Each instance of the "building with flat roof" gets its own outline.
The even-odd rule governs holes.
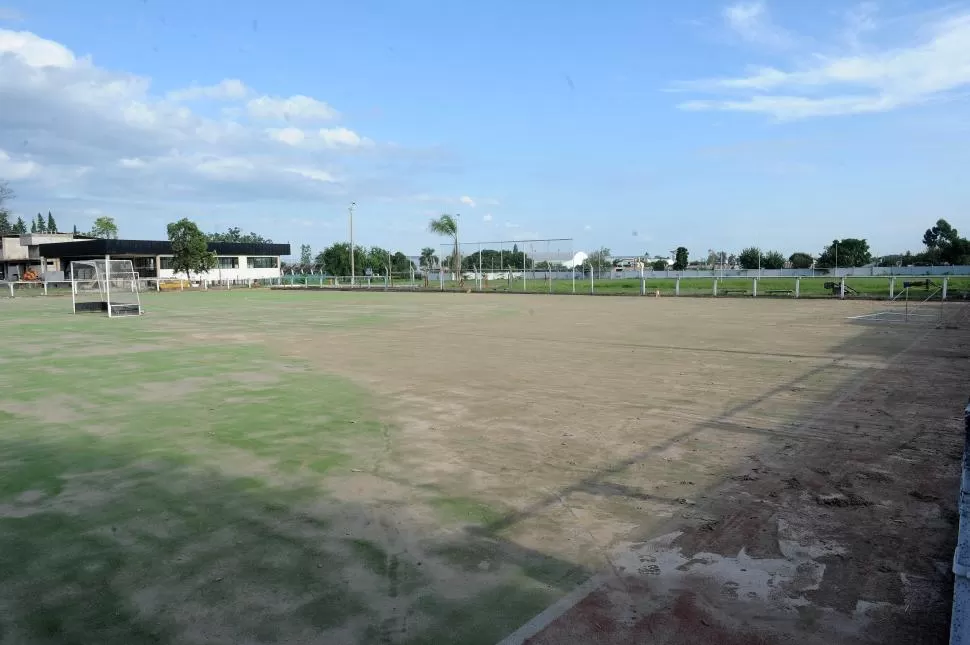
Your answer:
[[[131,260],[134,268],[141,278],[176,278],[171,266],[173,253],[170,241],[101,239],[62,234],[32,234],[3,237],[0,249],[0,280],[18,280],[29,268],[46,280],[58,280],[69,279],[69,268],[72,261],[103,259],[107,256],[119,260]],[[217,255],[217,264],[206,276],[191,276],[220,281],[243,281],[279,277],[281,273],[281,257],[290,254],[290,244],[267,244],[210,242],[208,248]]]

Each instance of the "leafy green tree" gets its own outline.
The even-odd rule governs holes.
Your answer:
[[[411,260],[402,252],[399,251],[392,254],[391,259],[391,265],[392,273],[397,274],[410,274],[413,267]]]
[[[47,219],[47,224],[46,229],[48,233],[58,233],[57,225],[50,211],[49,211]]]
[[[327,274],[341,277],[350,275],[350,246],[346,241],[333,244],[322,251],[316,257],[316,264],[322,266]],[[363,273],[366,267],[367,251],[359,245],[355,245],[354,253],[355,271]]]
[[[301,245],[300,264],[304,267],[310,267],[313,263],[313,259],[311,246],[307,244]]]
[[[970,258],[970,242],[966,239],[961,237],[956,229],[951,226],[946,220],[940,218],[934,226],[926,231],[923,238],[923,242],[927,249],[926,253],[927,257],[932,263],[955,264],[965,264]]]
[[[652,262],[652,269],[655,271],[662,271],[666,270],[668,265],[666,261],[662,259],[658,259]]]
[[[786,261],[783,255],[777,251],[769,251],[764,253],[761,259],[761,265],[762,269],[783,269]]]
[[[174,273],[184,272],[188,280],[191,273],[201,274],[207,273],[216,266],[216,254],[208,250],[208,241],[205,235],[194,222],[184,218],[176,222],[167,224],[167,233],[173,250],[172,267]]]
[[[429,283],[429,274],[438,265],[438,258],[435,252],[435,249],[431,247],[424,247],[421,251],[419,262],[421,268],[423,272],[424,284],[427,287]]]
[[[458,274],[459,285],[463,283],[460,267],[460,251],[458,243],[458,238],[459,230],[457,218],[448,214],[444,214],[439,217],[430,221],[428,227],[429,232],[445,237],[449,237],[453,242],[452,262],[448,263]]]
[[[48,233],[47,229],[46,220],[41,213],[38,213],[36,223],[37,233]]]
[[[481,254],[481,259],[479,259],[479,250],[464,257],[462,261],[462,271],[478,271],[480,266],[483,271],[521,270],[532,267],[532,259],[515,245],[511,251],[502,249],[482,249]]]
[[[27,228],[25,223],[22,217],[18,217],[17,221],[13,228],[13,233],[20,235],[24,235],[27,234]]]
[[[820,268],[851,267],[860,267],[869,264],[872,258],[868,243],[865,239],[846,238],[841,240],[834,240],[832,244],[825,248],[816,261],[816,266]]]
[[[113,218],[106,216],[99,216],[94,222],[90,234],[93,237],[104,239],[118,239],[118,228]]]
[[[738,257],[738,264],[744,269],[755,269],[760,268],[762,253],[759,247],[748,247],[741,251]]]
[[[238,243],[263,244],[271,244],[272,240],[254,232],[243,234],[239,227],[230,227],[224,232],[217,232],[205,234],[209,242]]]
[[[689,253],[687,247],[680,246],[675,251],[674,263],[672,268],[677,271],[682,271],[687,268],[689,261]]]
[[[30,228],[31,233],[38,233],[37,224],[36,220],[32,220],[31,223],[31,230]]]
[[[9,215],[7,211],[0,209],[0,236],[10,234],[13,232],[13,227],[9,220]]]
[[[811,268],[814,262],[814,259],[811,254],[800,252],[794,252],[789,258],[789,262],[794,269],[807,269]]]

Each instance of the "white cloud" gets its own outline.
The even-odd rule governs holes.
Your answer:
[[[522,225],[506,221],[504,225],[506,229],[507,228],[512,229],[521,228],[521,226]]]
[[[321,129],[318,134],[320,138],[327,147],[348,147],[348,148],[373,145],[373,141],[369,139],[361,137],[356,133],[346,128],[340,127]]]
[[[584,228],[585,231],[589,231],[593,229],[592,228],[591,225],[585,225]],[[348,257],[349,255],[349,250],[348,252]]]
[[[6,180],[13,180],[24,179],[35,175],[39,173],[41,169],[38,163],[28,159],[22,160],[15,160],[5,151],[0,148],[0,177]]]
[[[462,196],[458,199],[460,203],[468,206],[474,208],[476,205],[475,201],[471,197],[467,196]]]
[[[913,32],[923,34],[922,40],[908,45],[865,54],[851,53],[839,56],[813,55],[807,62],[788,70],[771,67],[754,68],[748,75],[730,78],[716,78],[682,84],[681,88],[720,94],[739,92],[740,96],[724,96],[713,99],[696,99],[680,103],[680,109],[737,111],[764,114],[783,121],[816,117],[881,112],[952,97],[970,85],[970,11],[926,25],[917,25]]]
[[[248,209],[258,200],[273,200],[283,204],[305,201],[316,205],[330,200],[343,202],[349,194],[399,200],[422,189],[411,184],[415,175],[439,160],[432,153],[422,157],[413,149],[380,145],[348,127],[301,128],[299,123],[266,123],[247,119],[247,110],[256,119],[286,117],[309,121],[335,117],[337,112],[324,102],[301,95],[285,99],[260,97],[241,80],[231,79],[209,87],[192,86],[166,94],[153,93],[150,78],[98,66],[93,59],[29,32],[0,29],[0,151],[0,177],[16,182],[19,204],[41,203],[57,209],[57,200],[72,199],[69,209],[80,216],[84,207],[97,207],[110,212],[128,213],[135,229],[148,219],[139,214],[155,210],[153,217],[163,218],[173,204],[207,214],[220,207]],[[238,110],[200,111],[191,103],[194,98],[237,101]],[[353,153],[366,147],[374,153],[361,156]]]
[[[242,81],[235,79],[226,79],[215,85],[207,86],[193,86],[169,92],[166,97],[172,101],[189,101],[202,99],[223,100],[241,100],[252,92]]]
[[[272,129],[268,131],[270,136],[282,142],[292,146],[298,145],[305,141],[306,137],[303,131],[297,128],[288,127],[281,129]]]
[[[493,219],[492,215],[489,213],[490,214],[485,214],[483,217],[483,221],[487,223],[487,222],[491,222]],[[348,257],[349,255],[349,250],[348,252]]]
[[[728,27],[738,36],[745,41],[753,44],[777,48],[786,48],[792,44],[792,36],[783,29],[775,25],[771,20],[766,5],[762,0],[755,2],[740,2],[726,7],[723,11],[723,17]]]
[[[297,122],[334,120],[340,114],[326,103],[303,95],[296,95],[288,98],[282,98],[263,96],[252,99],[246,103],[246,107],[249,114],[252,118],[292,121]]]

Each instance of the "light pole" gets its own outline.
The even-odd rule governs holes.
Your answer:
[[[838,245],[839,247],[838,241],[834,241],[835,253],[835,272],[837,276],[838,264]]]
[[[356,202],[352,202],[348,208],[349,214],[350,257],[351,277],[351,287],[355,286],[355,271],[354,248],[353,221],[353,216],[356,206]]]

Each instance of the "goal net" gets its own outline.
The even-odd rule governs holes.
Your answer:
[[[134,270],[131,260],[90,260],[72,262],[70,266],[72,289],[72,301],[74,313],[105,313],[110,317],[142,314],[138,284],[138,274]]]

